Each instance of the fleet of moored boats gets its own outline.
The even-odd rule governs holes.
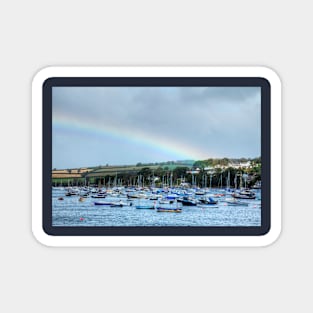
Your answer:
[[[217,208],[222,204],[229,206],[238,206],[245,207],[249,206],[252,200],[260,200],[260,194],[254,190],[250,189],[241,189],[237,190],[231,189],[191,188],[179,188],[181,187],[170,188],[114,187],[110,189],[104,188],[86,187],[52,187],[64,191],[65,197],[78,197],[78,201],[83,202],[88,198],[91,198],[94,205],[100,206],[121,207],[126,206],[133,207],[137,209],[142,209],[155,210],[158,212],[164,212],[181,213],[184,206],[206,208]],[[63,196],[57,198],[60,201],[64,200]],[[255,208],[256,207],[255,202],[253,202]]]

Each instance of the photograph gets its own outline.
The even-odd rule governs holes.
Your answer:
[[[261,136],[261,87],[247,86],[52,86],[52,166],[51,170],[52,204],[52,227],[261,227],[261,196],[262,185]]]

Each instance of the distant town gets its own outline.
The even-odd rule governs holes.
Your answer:
[[[197,161],[192,160],[176,161],[171,161],[156,163],[138,163],[135,165],[111,165],[107,164],[90,167],[59,169],[54,168],[52,171],[52,182],[53,186],[84,186],[91,185],[111,187],[116,186],[136,186],[145,187],[149,186],[160,187],[184,186],[188,187],[193,186],[197,186],[202,188],[209,187],[237,187],[242,186],[249,187],[261,183],[261,157],[251,159],[242,158],[238,159],[232,159],[226,158],[201,160]]]

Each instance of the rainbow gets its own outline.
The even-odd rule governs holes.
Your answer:
[[[169,138],[160,137],[156,135],[145,134],[145,133],[135,129],[124,128],[120,125],[101,125],[93,120],[93,121],[86,119],[83,121],[74,117],[64,116],[54,116],[53,121],[53,130],[57,130],[63,132],[63,133],[70,132],[79,136],[91,136],[94,138],[108,138],[120,140],[130,143],[139,144],[144,148],[148,148],[157,152],[167,155],[173,159],[171,160],[199,160],[208,158],[210,156],[197,148],[178,142],[173,141]]]

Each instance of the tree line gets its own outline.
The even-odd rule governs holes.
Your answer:
[[[234,168],[228,165],[232,160],[224,158],[222,159],[210,159],[194,162],[193,168],[186,166],[178,166],[173,169],[167,166],[160,166],[157,168],[143,167],[137,170],[118,172],[115,174],[101,175],[94,177],[88,176],[88,173],[83,173],[81,178],[76,178],[68,180],[64,178],[63,184],[68,182],[72,185],[80,185],[89,184],[107,186],[137,186],[146,187],[151,186],[155,187],[170,186],[180,186],[183,184],[187,186],[196,186],[201,188],[208,187],[235,187],[244,186],[249,187],[253,186],[256,182],[261,180],[261,158],[249,159],[236,159],[236,161],[244,162],[251,161],[251,168]],[[217,165],[221,165],[225,167],[223,169],[219,167],[213,168]],[[204,169],[208,167],[213,167],[210,171]],[[61,180],[55,179],[54,182],[57,183]],[[193,169],[192,173],[189,172]]]

